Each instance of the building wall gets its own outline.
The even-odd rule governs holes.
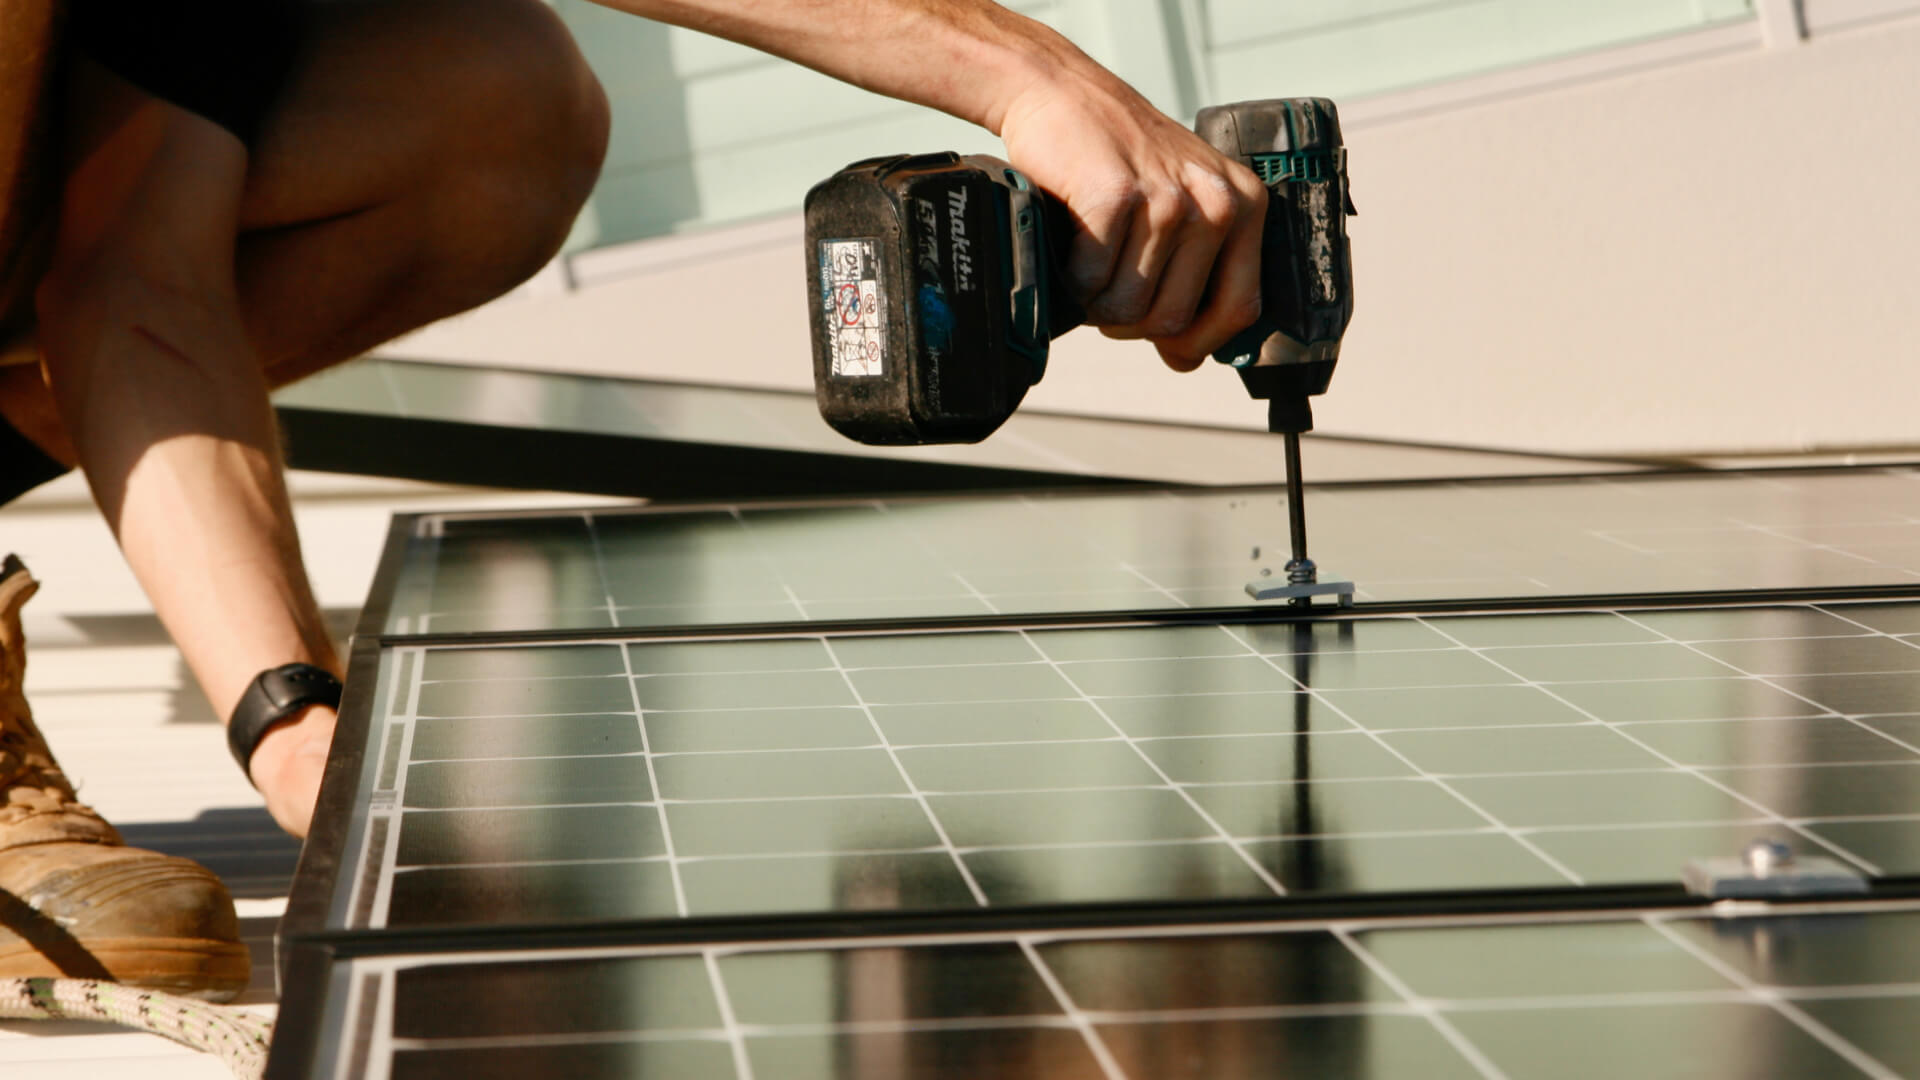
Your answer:
[[[1920,445],[1911,298],[1920,282],[1920,205],[1913,177],[1920,173],[1920,5],[1907,0],[1808,0],[1804,15],[1786,0],[1762,0],[1756,15],[1726,4],[1508,4],[1422,5],[1480,18],[1497,9],[1644,8],[1630,41],[1569,52],[1535,29],[1514,38],[1551,58],[1473,55],[1456,71],[1414,63],[1424,41],[1438,54],[1472,53],[1434,33],[1407,37],[1395,65],[1417,87],[1343,97],[1354,182],[1357,315],[1332,392],[1317,407],[1324,432],[1584,454],[1715,454]],[[396,344],[399,355],[801,388],[810,380],[798,220],[789,214],[579,252],[517,296]],[[1258,426],[1262,415],[1222,370],[1177,377],[1158,370],[1149,352],[1080,331],[1064,339],[1031,408]],[[1202,63],[1246,43],[1330,40],[1334,30],[1244,36],[1210,25],[1197,51],[1169,34],[1160,69],[1137,63],[1164,96],[1318,92],[1341,77],[1335,69],[1242,85],[1231,80],[1258,65]],[[1176,3],[1220,23],[1225,7]],[[902,148],[871,133],[859,153]],[[1361,21],[1378,35],[1401,19]]]
[[[992,153],[998,141],[962,121],[861,90],[740,45],[617,12],[587,0],[553,0],[606,88],[614,111],[613,134],[601,182],[568,248],[577,251],[719,226],[795,209],[808,186],[848,161],[887,152],[943,148]],[[1055,27],[1130,81],[1164,110],[1187,121],[1206,102],[1299,94],[1347,97],[1387,92],[1718,23],[1752,19],[1750,0],[1293,0],[1005,0],[1008,6]]]

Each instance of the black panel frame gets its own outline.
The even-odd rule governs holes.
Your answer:
[[[324,927],[334,891],[332,887],[348,850],[354,807],[362,772],[370,765],[364,751],[375,703],[378,668],[384,647],[378,638],[356,636],[351,648],[343,696],[337,712],[337,724],[309,832],[296,867],[294,881],[275,941],[282,995],[286,993],[286,976],[293,971],[290,951],[294,941]]]
[[[969,631],[1000,628],[1014,624],[1035,628],[1170,625],[1333,623],[1387,617],[1484,614],[1543,614],[1564,612],[1761,606],[1765,605],[1920,599],[1920,581],[1912,585],[1613,594],[1578,594],[1510,599],[1362,602],[1344,610],[1330,605],[1306,613],[1273,600],[1261,607],[1241,608],[1121,609],[1093,612],[963,615],[916,618],[887,617],[736,624],[689,624],[639,628],[587,628],[526,631],[481,631],[387,635],[392,644],[439,646],[479,646],[737,637],[766,637],[873,632]]]

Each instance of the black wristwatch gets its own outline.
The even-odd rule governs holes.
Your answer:
[[[343,691],[340,681],[324,669],[306,663],[292,663],[261,672],[252,682],[237,703],[227,726],[228,742],[234,757],[251,783],[250,760],[260,741],[271,727],[307,706],[320,705],[337,708]]]

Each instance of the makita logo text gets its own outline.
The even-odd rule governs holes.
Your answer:
[[[974,289],[970,245],[966,230],[965,214],[968,198],[967,189],[957,188],[948,193],[948,212],[952,245],[956,289],[964,293]]]
[[[927,200],[915,199],[915,225],[923,238],[914,246],[917,254],[916,260],[923,272],[937,279],[940,269],[938,246],[938,213],[932,202]]]

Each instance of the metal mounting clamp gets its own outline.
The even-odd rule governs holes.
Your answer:
[[[1833,895],[1858,895],[1868,892],[1868,881],[1857,869],[1827,856],[1797,856],[1785,842],[1763,838],[1752,841],[1740,856],[1714,856],[1690,859],[1683,870],[1682,880],[1690,893],[1712,899],[1763,899]]]
[[[1246,584],[1245,590],[1254,600],[1286,599],[1309,605],[1314,597],[1333,596],[1340,607],[1351,608],[1354,603],[1355,584],[1349,580],[1332,578],[1311,582],[1292,582],[1283,577],[1254,579]]]

